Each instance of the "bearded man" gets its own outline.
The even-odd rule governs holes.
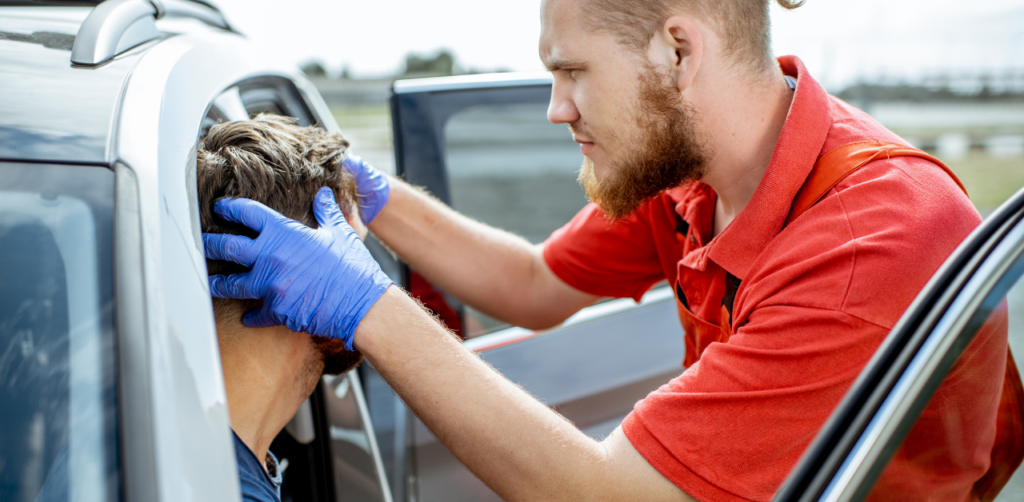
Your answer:
[[[981,219],[952,175],[923,153],[882,154],[802,204],[814,165],[838,165],[854,151],[905,152],[910,146],[861,112],[826,94],[795,57],[772,58],[767,0],[546,0],[542,7],[541,58],[554,77],[548,120],[568,124],[586,159],[580,178],[592,203],[540,247],[465,218],[421,192],[362,165],[354,167],[364,220],[375,234],[432,283],[486,314],[526,328],[547,329],[602,297],[639,297],[654,284],[667,279],[676,291],[681,322],[686,329],[686,371],[643,400],[607,440],[595,441],[504,378],[455,341],[379,270],[340,217],[313,230],[296,225],[256,203],[240,200],[219,202],[217,213],[261,232],[258,239],[205,235],[207,254],[254,267],[251,275],[210,278],[215,296],[265,299],[263,308],[245,319],[252,325],[286,324],[291,329],[339,339],[359,349],[446,447],[505,500],[769,500],[891,328],[933,272]],[[974,498],[974,484],[989,468],[1007,348],[1005,326],[978,337],[968,351],[965,381],[939,389],[941,419],[914,434],[879,482],[879,496],[899,501],[938,495],[959,500]],[[327,190],[316,199],[318,211],[337,215]]]

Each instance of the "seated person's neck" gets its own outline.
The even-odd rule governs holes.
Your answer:
[[[312,356],[316,353],[311,350],[312,340],[307,334],[291,332],[283,326],[268,328],[247,328],[238,319],[233,322],[217,318],[217,329],[228,404],[231,427],[238,436],[254,453],[263,464],[272,441],[293,416],[301,404],[312,392],[323,370],[323,360]]]

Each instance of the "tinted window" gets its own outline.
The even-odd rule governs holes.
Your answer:
[[[479,105],[457,112],[447,122],[444,131],[446,162],[453,208],[474,219],[521,236],[534,244],[543,242],[553,232],[569,221],[588,201],[575,178],[584,158],[566,126],[549,123],[546,117],[547,102],[509,105]],[[466,307],[465,332],[468,338],[508,326]]]
[[[112,229],[113,171],[100,167],[0,164],[0,374],[0,501],[106,501],[118,499],[117,453],[113,345]]]
[[[575,178],[584,158],[565,125],[551,124],[546,117],[547,103],[511,105],[479,105],[461,111],[451,117],[445,126],[445,149],[453,207],[461,213],[488,224],[518,234],[533,243],[543,242],[551,233],[569,221],[588,202]]]

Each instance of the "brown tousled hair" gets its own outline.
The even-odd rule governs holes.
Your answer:
[[[725,43],[725,54],[740,63],[744,63],[758,70],[770,68],[774,63],[771,49],[769,7],[770,0],[585,0],[583,9],[591,22],[599,29],[612,33],[621,44],[639,53],[646,51],[653,36],[678,9],[683,9],[710,21],[717,28]],[[790,10],[800,7],[806,0],[776,0],[781,7]]]
[[[291,118],[261,113],[251,120],[216,124],[200,142],[197,154],[197,174],[201,229],[205,233],[222,233],[256,237],[257,233],[241,224],[226,221],[214,213],[214,204],[222,198],[246,198],[258,201],[286,216],[313,228],[318,227],[312,207],[315,195],[322,186],[333,188],[336,200],[347,217],[358,214],[356,185],[353,176],[342,167],[350,145],[341,134],[329,132],[319,127],[301,127]],[[215,316],[242,316],[246,311],[261,307],[261,301],[213,298]],[[248,268],[232,262],[206,259],[209,275],[248,272]],[[328,373],[339,373],[337,366],[352,366],[362,358],[357,352],[348,352],[347,361],[328,361]],[[330,341],[313,337],[318,346]]]
[[[292,118],[266,114],[261,114],[251,120],[216,124],[200,143],[197,156],[197,171],[201,226],[204,233],[223,233],[256,237],[257,233],[243,225],[222,219],[213,210],[215,202],[224,198],[246,198],[258,201],[288,217],[313,228],[317,227],[312,204],[316,193],[323,185],[334,189],[336,201],[348,217],[356,206],[356,189],[354,179],[341,165],[347,156],[349,143],[339,133],[331,133],[317,127],[300,127]],[[230,262],[207,260],[209,274],[228,274],[247,271],[246,267]]]

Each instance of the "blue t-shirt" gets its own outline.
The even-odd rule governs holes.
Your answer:
[[[242,498],[244,502],[281,502],[280,493],[280,487],[282,480],[282,475],[276,458],[271,452],[267,451],[267,467],[273,477],[264,468],[255,455],[241,439],[233,432],[234,441]]]

